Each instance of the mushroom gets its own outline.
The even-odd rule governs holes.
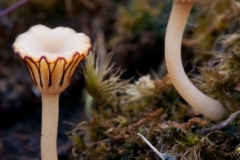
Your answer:
[[[35,25],[26,32],[17,37],[13,45],[14,52],[21,58],[27,67],[33,82],[42,94],[42,120],[41,143],[41,154],[42,160],[57,160],[57,150],[56,148],[58,120],[59,104],[59,94],[66,89],[70,83],[71,78],[80,62],[86,57],[91,49],[91,46],[89,37],[82,33],[77,33],[72,29],[63,27],[59,27],[52,29],[42,25]]]
[[[169,73],[171,81],[181,96],[193,107],[201,113],[212,120],[216,121],[222,118],[226,113],[225,108],[217,101],[207,96],[200,91],[193,85],[185,74],[181,59],[181,45],[184,28],[188,18],[191,9],[195,1],[196,0],[174,0],[173,4],[172,9],[168,23],[166,32],[165,43],[165,56],[167,69]]]

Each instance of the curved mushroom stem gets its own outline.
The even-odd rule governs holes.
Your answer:
[[[58,159],[57,148],[57,131],[58,125],[59,105],[59,94],[55,95],[46,95],[42,94],[42,122],[41,141],[41,156],[42,160],[56,160]]]
[[[192,84],[186,75],[182,64],[181,57],[181,46],[183,33],[188,16],[193,5],[195,0],[174,0],[172,9],[167,28],[165,40],[165,56],[167,69],[169,73],[171,81],[181,96],[193,107],[204,115],[212,120],[216,121],[222,118],[226,113],[225,108],[217,101],[212,99],[201,92]]]

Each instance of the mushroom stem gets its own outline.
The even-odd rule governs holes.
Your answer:
[[[53,95],[48,95],[42,94],[42,123],[41,142],[41,156],[42,160],[56,160],[58,159],[56,145],[57,147],[57,131],[58,125],[59,105],[59,94]]]
[[[217,101],[207,96],[197,89],[190,81],[186,75],[182,64],[181,57],[181,46],[184,28],[187,21],[188,16],[193,5],[195,0],[187,0],[189,1],[181,0],[174,0],[174,1],[167,28],[165,40],[165,56],[167,69],[169,73],[171,81],[181,96],[193,107],[204,115],[212,120],[216,121],[221,119],[226,113],[225,108]]]

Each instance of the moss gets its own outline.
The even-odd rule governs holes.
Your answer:
[[[84,73],[88,102],[87,109],[90,114],[87,121],[79,125],[72,131],[68,133],[74,144],[74,159],[95,160],[108,160],[115,159],[128,160],[147,159],[151,160],[157,158],[157,155],[150,149],[148,145],[136,135],[140,133],[149,140],[152,145],[171,159],[178,159],[201,160],[223,160],[228,159],[237,160],[240,152],[239,121],[238,114],[233,114],[225,121],[216,124],[203,117],[200,113],[190,107],[178,94],[172,85],[168,75],[160,78],[152,75],[143,75],[138,79],[122,80],[121,76],[123,72],[119,69],[115,69],[110,63],[112,55],[110,54],[103,65],[99,65],[98,58],[94,55],[90,55],[86,62]],[[227,15],[235,9],[229,6],[234,5],[232,0],[230,5],[228,0],[223,1],[209,2],[199,2],[200,9],[195,8],[191,18],[196,18],[199,23],[198,27],[188,27],[186,32],[191,39],[185,39],[184,44],[192,50],[198,46],[197,54],[195,58],[200,66],[198,71],[194,70],[192,79],[200,90],[217,100],[221,101],[230,113],[238,112],[240,96],[239,92],[240,58],[239,43],[240,37],[238,32],[232,32],[232,28],[237,27],[234,24],[238,22],[237,15]],[[119,10],[120,16],[117,21],[118,25],[118,30],[126,34],[129,39],[139,34],[142,30],[152,26],[140,26],[136,29],[137,24],[142,24],[149,16],[156,18],[161,12],[157,10],[149,11],[148,8],[156,8],[148,1],[144,1],[140,4],[136,5],[134,0],[126,7],[121,6]],[[200,14],[207,10],[207,14]],[[227,32],[232,34],[226,35]]]

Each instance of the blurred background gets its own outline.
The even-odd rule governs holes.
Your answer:
[[[120,67],[125,71],[121,78],[126,79],[132,78],[136,79],[140,76],[155,71],[160,77],[166,74],[166,70],[164,66],[164,39],[166,26],[171,9],[172,1],[166,0],[53,0],[43,1],[41,0],[0,0],[0,160],[40,160],[39,149],[41,126],[41,99],[40,94],[36,90],[31,80],[27,70],[23,63],[14,53],[12,47],[16,36],[28,30],[32,26],[38,24],[42,24],[52,28],[60,26],[69,27],[78,32],[83,32],[90,36],[94,49],[102,62],[106,57],[107,53],[114,51],[112,62],[116,68]],[[186,72],[197,73],[195,67],[204,65],[209,56],[205,53],[213,50],[215,41],[219,36],[232,33],[239,29],[239,14],[238,1],[234,0],[230,2],[227,0],[209,1],[205,0],[196,4],[187,23],[183,44],[183,59]],[[82,74],[82,68],[80,65],[69,87],[61,94],[60,101],[60,113],[58,139],[58,146],[59,160],[66,160],[70,159],[71,155],[72,144],[65,133],[71,130],[77,124],[86,118],[83,109],[84,100],[82,95],[82,91],[84,87],[84,78]],[[5,10],[13,5],[17,7],[8,13],[4,13]],[[18,6],[19,1],[24,4]]]

